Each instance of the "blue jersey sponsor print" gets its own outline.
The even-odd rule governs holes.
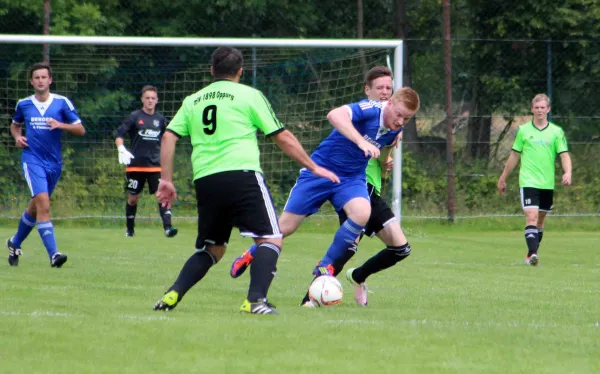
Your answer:
[[[365,157],[364,152],[354,143],[347,138],[335,128],[330,135],[322,141],[315,151],[312,153],[311,157],[315,163],[332,171],[341,177],[364,177],[369,157]],[[387,103],[375,101],[364,100],[359,102],[350,104],[345,106],[349,111],[353,125],[360,134],[369,142],[379,148],[392,144],[395,138],[401,130],[397,131],[391,131],[383,125],[383,109]]]
[[[34,163],[41,165],[60,165],[62,160],[61,151],[61,140],[62,130],[58,129],[51,130],[46,121],[50,119],[54,119],[60,122],[68,124],[76,124],[81,122],[74,106],[68,98],[55,94],[51,94],[46,102],[40,102],[33,96],[20,100],[17,104],[13,122],[24,126],[28,147],[24,148],[22,156],[23,162]]]

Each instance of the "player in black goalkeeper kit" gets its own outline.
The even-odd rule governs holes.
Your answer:
[[[156,193],[161,173],[160,158],[160,150],[161,140],[167,125],[166,118],[154,109],[158,100],[157,87],[147,85],[142,88],[141,100],[143,104],[142,110],[137,110],[131,113],[114,132],[115,141],[118,151],[119,163],[126,165],[126,188],[128,192],[128,196],[125,210],[127,222],[126,237],[134,236],[135,219],[139,197],[147,180],[150,194]],[[171,226],[171,210],[163,207],[159,202],[158,206],[166,237],[174,237],[178,231]],[[131,140],[130,148],[131,152],[127,150],[123,143],[127,134]]]

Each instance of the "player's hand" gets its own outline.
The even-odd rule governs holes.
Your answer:
[[[504,194],[506,190],[506,183],[504,179],[502,178],[500,178],[497,185],[498,190],[500,194],[500,195],[504,195]]]
[[[391,171],[393,167],[394,161],[390,154],[385,162],[381,162],[381,165],[383,169],[387,171]]]
[[[177,194],[176,189],[174,185],[171,181],[166,181],[161,179],[156,193],[156,196],[161,206],[171,210],[173,202],[177,200]]]
[[[46,121],[46,123],[50,126],[50,130],[52,130],[57,129],[61,127],[62,123],[59,122],[55,119],[51,118]]]
[[[357,145],[364,153],[365,157],[376,158],[378,158],[380,154],[380,150],[375,146],[364,139],[362,139]]]
[[[340,183],[340,180],[338,176],[334,173],[325,168],[318,166],[314,169],[310,171],[312,174],[318,177],[329,179],[331,182],[336,183]]]
[[[15,138],[15,143],[16,147],[20,148],[24,148],[28,147],[27,140],[28,139],[24,136],[19,136]]]
[[[565,173],[562,178],[562,185],[569,186],[571,185],[571,174],[569,173]]]
[[[118,156],[119,162],[120,164],[129,165],[134,157],[125,147],[124,145],[120,145],[119,147],[118,145]]]

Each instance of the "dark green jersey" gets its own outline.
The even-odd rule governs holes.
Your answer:
[[[277,118],[269,102],[260,91],[245,85],[227,80],[218,80],[201,90],[187,97],[167,128],[179,136],[190,136],[193,149],[191,158],[194,175],[194,179],[221,172],[235,170],[250,170],[262,172],[259,160],[260,154],[257,141],[257,128],[267,135],[271,135],[283,130],[283,126]]]
[[[553,190],[555,186],[555,161],[556,155],[564,152],[568,152],[567,142],[562,128],[550,122],[546,127],[541,130],[534,126],[531,121],[519,127],[512,149],[517,152],[521,153],[521,163],[519,179],[520,187],[531,187],[541,189],[548,189]]]

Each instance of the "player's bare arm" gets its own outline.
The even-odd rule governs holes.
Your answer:
[[[506,179],[519,162],[520,156],[520,152],[512,151],[506,163],[504,170],[499,179],[497,186],[500,194],[503,195],[506,189]]]
[[[67,124],[60,122],[55,119],[51,118],[46,121],[47,124],[50,125],[51,130],[60,129],[74,135],[81,136],[85,135],[85,129],[82,123],[71,124]]]
[[[13,122],[12,124],[11,122],[10,130],[11,134],[15,140],[15,145],[19,148],[24,148],[28,147],[27,141],[26,137],[22,135],[22,126],[19,124]]]
[[[378,148],[370,143],[361,136],[352,123],[348,110],[344,107],[339,107],[330,111],[327,116],[328,121],[341,133],[347,138],[356,144],[360,149],[364,151],[365,157],[379,158],[380,152]]]
[[[173,162],[176,144],[179,139],[177,135],[167,130],[163,136],[161,142],[161,178],[156,195],[162,206],[171,209],[173,201],[177,200],[177,193],[172,181],[173,173]]]
[[[314,163],[310,157],[305,151],[295,136],[289,130],[284,130],[272,136],[273,139],[278,146],[290,157],[308,169],[316,176],[326,178],[335,183],[339,183],[340,181],[337,175],[326,169],[321,167]]]
[[[571,186],[572,164],[571,159],[569,154],[568,152],[564,152],[560,154],[560,156],[561,162],[564,173],[562,179],[562,184],[564,185]]]
[[[395,140],[394,143],[381,149],[381,152],[379,157],[378,160],[381,166],[385,171],[389,171],[392,169],[393,165],[392,151],[396,142]]]

